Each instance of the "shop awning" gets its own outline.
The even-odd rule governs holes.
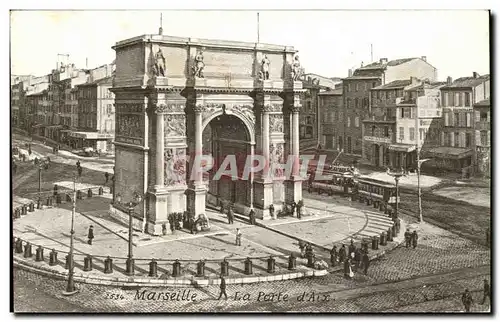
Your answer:
[[[72,131],[69,135],[70,137],[86,139],[93,140],[101,140],[114,139],[114,134],[108,133],[88,132],[79,132]]]
[[[469,156],[473,154],[473,150],[469,148],[446,147],[438,147],[430,149],[424,154],[427,156],[438,158],[459,159],[461,159]]]
[[[399,143],[401,144],[391,144],[389,147],[389,149],[394,151],[401,152],[411,152],[415,150],[415,145],[407,144],[403,144]]]

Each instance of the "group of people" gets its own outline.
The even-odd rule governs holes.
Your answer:
[[[410,232],[410,230],[408,227],[404,235],[405,238],[406,248],[412,247],[415,248],[417,247],[418,235],[416,231]]]
[[[311,243],[300,240],[299,243],[299,247],[302,259],[303,258],[315,257],[313,249]]]
[[[352,268],[358,269],[363,268],[365,276],[366,275],[370,264],[368,253],[368,248],[366,244],[363,248],[359,248],[354,245],[354,241],[351,239],[350,245],[347,249],[343,243],[338,251],[335,245],[332,248],[330,252],[330,257],[331,265],[335,267],[337,263],[344,263],[344,276],[349,279],[354,277],[354,272]]]

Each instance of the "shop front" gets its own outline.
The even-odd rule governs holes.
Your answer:
[[[390,167],[397,169],[403,169],[407,171],[411,170],[416,169],[416,154],[415,145],[409,144],[397,143],[399,144],[392,144],[389,146],[390,156]]]
[[[69,144],[73,149],[91,150],[96,152],[107,153],[111,153],[113,150],[113,146],[114,134],[109,133],[89,132],[83,132],[71,131],[68,136]]]

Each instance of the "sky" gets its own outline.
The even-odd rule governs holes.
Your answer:
[[[260,10],[260,42],[291,46],[300,51],[301,63],[308,73],[314,73],[329,77],[347,77],[348,69],[359,67],[362,61],[365,65],[371,62],[371,46],[373,46],[373,60],[427,56],[427,61],[438,69],[438,78],[472,76],[473,72],[489,74],[489,12],[480,10],[387,11],[319,11],[268,11]],[[20,75],[31,74],[39,76],[49,73],[56,65],[57,61],[66,60],[61,54],[70,54],[69,61],[78,67],[86,68],[86,58],[90,69],[113,61],[115,53],[111,47],[118,41],[145,34],[157,34],[162,12],[164,35],[199,38],[233,40],[251,42],[257,42],[257,11],[124,11],[11,11],[11,74]]]

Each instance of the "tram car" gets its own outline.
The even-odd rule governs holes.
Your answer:
[[[382,211],[387,211],[395,207],[396,201],[396,186],[392,184],[382,181],[365,177],[360,177],[357,181],[355,188],[353,190],[352,196],[352,200],[356,200],[356,199],[360,202],[366,202],[367,205],[372,205]],[[400,200],[398,195],[398,202]]]
[[[309,193],[313,192],[317,192],[319,194],[325,193],[329,195],[338,194],[350,195],[352,191],[354,184],[353,178],[351,174],[346,172],[345,173],[332,170],[324,170],[320,176],[316,176],[316,172],[312,172],[309,177],[308,190]]]

